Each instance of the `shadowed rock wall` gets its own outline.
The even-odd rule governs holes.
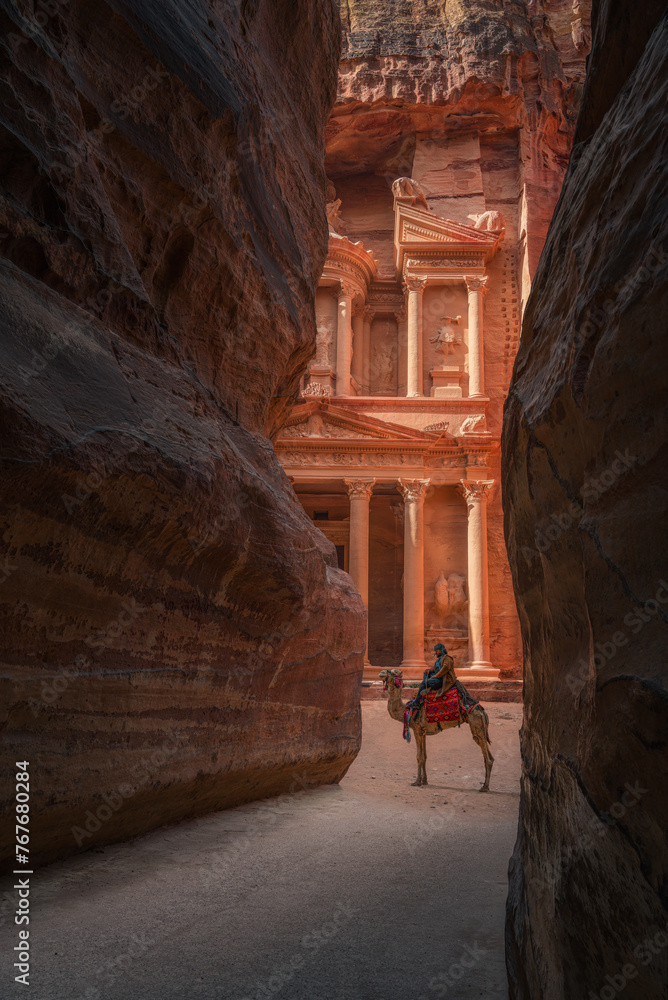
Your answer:
[[[33,862],[135,833],[164,822],[294,787],[340,779],[357,752],[364,621],[360,598],[336,566],[335,551],[304,515],[269,443],[293,401],[299,377],[314,348],[314,289],[326,252],[323,127],[334,99],[339,39],[339,14],[329,0],[261,0],[236,4],[60,1],[28,8],[2,2],[0,287],[2,444],[2,730],[5,759],[30,759]]]
[[[666,336],[668,257],[668,22],[664,3],[597,5],[590,67],[571,161],[530,297],[505,415],[503,447],[505,530],[523,634],[525,719],[522,734],[523,775],[518,839],[511,865],[507,920],[507,958],[513,1000],[565,1000],[622,995],[633,1000],[664,999],[668,982],[667,777],[668,712],[666,650],[668,635]]]

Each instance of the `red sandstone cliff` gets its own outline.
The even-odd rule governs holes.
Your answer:
[[[0,595],[3,619],[2,730],[5,760],[30,759],[33,861],[124,836],[200,811],[342,776],[358,749],[363,607],[348,578],[337,569],[333,549],[304,515],[268,441],[292,403],[301,371],[314,346],[314,289],[326,252],[322,129],[334,98],[340,23],[331,1],[278,0],[232,5],[59,0],[43,5],[6,4],[2,16],[2,193],[0,237],[3,544]]]
[[[505,417],[503,482],[507,542],[523,632],[525,672],[522,791],[518,840],[511,864],[507,932],[509,978],[513,1000],[554,1000],[619,995],[635,1000],[664,997],[668,978],[668,886],[665,844],[668,816],[666,799],[668,582],[666,555],[666,327],[668,263],[668,128],[668,20],[663,3],[602,2],[596,10],[592,57],[571,162],[528,304]]]
[[[466,221],[466,213],[494,208],[505,214],[509,235],[517,243],[520,286],[524,300],[542,249],[548,225],[558,197],[571,146],[589,47],[589,0],[565,0],[501,3],[496,0],[374,0],[341,0],[344,37],[337,101],[327,129],[327,174],[336,178],[373,171],[379,178],[413,174],[425,188],[430,208],[457,221]]]
[[[503,408],[519,337],[520,316],[559,194],[572,143],[589,47],[589,0],[578,5],[569,0],[502,3],[492,0],[445,0],[347,0],[341,3],[343,45],[337,100],[327,127],[326,168],[341,201],[340,231],[374,250],[381,279],[394,279],[393,248],[394,220],[391,184],[399,175],[413,176],[424,189],[429,207],[442,216],[467,225],[485,211],[497,211],[505,217],[506,233],[500,250],[488,267],[489,281],[485,304],[485,389],[489,397],[487,429],[500,436]],[[505,556],[502,509],[497,488],[489,505],[491,656],[505,677],[520,676],[521,646],[509,568]],[[490,458],[490,478],[500,480],[499,454]]]

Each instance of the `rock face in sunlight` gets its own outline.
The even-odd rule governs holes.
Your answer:
[[[327,175],[336,178],[368,172],[393,180],[400,175],[412,176],[423,185],[430,208],[445,217],[466,222],[469,215],[485,212],[485,203],[505,203],[501,209],[508,225],[507,237],[517,240],[521,297],[525,301],[561,186],[571,146],[590,44],[589,13],[592,0],[555,0],[548,5],[524,2],[502,3],[492,0],[347,0],[341,5],[344,39],[337,101],[327,129]],[[345,191],[336,181],[345,216]],[[369,229],[379,229],[379,220],[370,218]]]
[[[360,737],[359,696],[365,627],[361,600],[337,565],[333,546],[309,523],[269,443],[294,400],[300,374],[315,345],[314,290],[327,251],[323,128],[335,96],[340,21],[332,0],[278,0],[226,5],[200,0],[190,4],[76,1],[27,14],[25,5],[7,3],[3,11],[2,197],[0,233],[3,549],[0,592],[3,614],[2,723],[6,758],[31,761],[33,861],[43,860],[226,805],[342,777],[357,751]]]
[[[666,562],[666,283],[668,276],[668,158],[665,110],[668,97],[668,24],[663,3],[635,4],[598,4],[591,62],[571,161],[529,301],[505,417],[503,483],[507,541],[522,626],[525,660],[525,715],[522,746],[523,770],[519,835],[511,865],[507,933],[511,997],[556,1000],[622,993],[634,999],[663,996],[667,979],[666,760],[668,573]]]

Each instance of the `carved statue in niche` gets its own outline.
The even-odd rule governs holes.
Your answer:
[[[435,584],[435,606],[439,616],[443,618],[447,615],[449,608],[449,594],[448,581],[442,570]]]
[[[474,223],[473,228],[482,231],[493,231],[493,232],[505,230],[505,221],[503,215],[497,211],[490,210],[478,215],[469,215],[468,217]]]
[[[468,602],[466,597],[465,586],[466,579],[464,575],[456,573],[451,573],[448,579],[449,601],[449,607],[454,611],[463,611],[467,606]]]
[[[330,364],[330,350],[333,339],[333,332],[328,324],[322,324],[317,327],[316,348],[314,363],[319,366],[326,366]]]
[[[339,222],[341,215],[340,207],[341,205],[341,199],[336,199],[336,191],[334,185],[328,181],[326,196],[326,214],[330,232],[339,235],[338,229],[341,227]]]
[[[428,210],[428,206],[424,192],[420,184],[412,178],[404,177],[400,177],[392,183],[392,192],[395,199],[410,199],[411,205],[418,205]]]
[[[462,318],[460,314],[459,316],[453,317],[445,316],[441,317],[441,325],[434,335],[430,338],[430,343],[434,344],[436,351],[443,354],[443,363],[447,357],[455,352],[456,348],[461,342],[461,337],[457,336],[454,326],[460,324]]]
[[[466,577],[458,573],[452,573],[447,578],[442,570],[434,585],[434,602],[436,610],[440,619],[446,621],[452,626],[460,627],[466,625],[466,613],[468,605],[465,589]]]
[[[465,418],[462,423],[460,429],[460,434],[469,433],[473,432],[477,428],[480,432],[485,430],[485,414],[472,414]]]
[[[389,321],[377,324],[374,330],[374,340],[371,365],[370,380],[375,392],[385,395],[392,395],[396,390],[395,379],[397,356],[397,347],[394,332]]]
[[[309,438],[313,437],[326,438],[331,436],[327,425],[323,420],[319,413],[315,413],[308,420],[291,428],[291,437]]]

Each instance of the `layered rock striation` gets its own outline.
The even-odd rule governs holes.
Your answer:
[[[529,300],[504,421],[503,474],[506,537],[522,628],[525,664],[522,789],[518,839],[511,865],[507,920],[507,960],[513,1000],[557,1000],[622,995],[637,1000],[664,997],[668,975],[668,873],[666,865],[667,696],[668,576],[666,561],[666,315],[668,267],[668,200],[666,107],[668,98],[668,23],[663,2],[638,5],[599,3],[595,11],[592,55],[572,157]]]
[[[37,862],[211,809],[342,777],[360,745],[359,696],[365,628],[362,601],[338,566],[332,545],[309,523],[270,444],[294,400],[299,377],[315,346],[314,291],[327,248],[323,129],[334,99],[340,23],[333,3],[296,0],[221,5],[199,0],[191,5],[59,0],[30,8],[9,1],[2,10],[2,192],[0,232],[2,459],[2,733],[6,759],[30,760],[32,861]]]
[[[506,218],[507,234],[517,245],[520,292],[525,301],[561,185],[571,146],[589,47],[589,0],[501,4],[491,0],[438,0],[347,0],[341,6],[344,35],[337,101],[327,129],[327,175],[339,178],[369,172],[390,182],[400,175],[412,175],[423,185],[430,207],[443,216],[468,224],[469,214],[498,209]]]

